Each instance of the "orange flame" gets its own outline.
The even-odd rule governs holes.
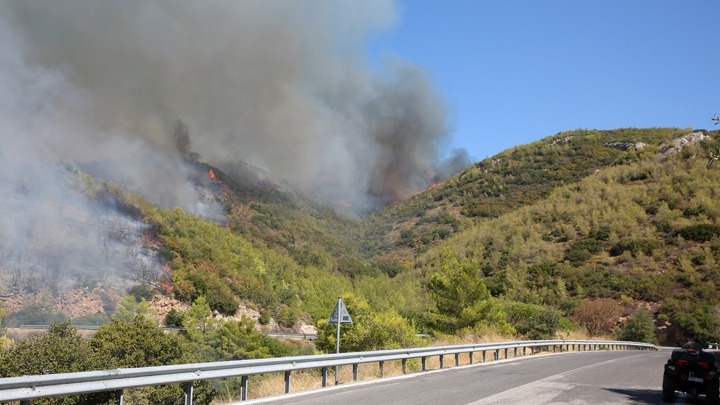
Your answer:
[[[165,292],[170,293],[174,292],[174,287],[172,284],[171,268],[170,263],[165,263],[161,265],[161,269],[164,274],[160,278],[159,282],[161,287]]]
[[[161,281],[160,284],[162,289],[163,289],[168,293],[170,293],[174,291],[174,287],[169,283],[164,281]]]
[[[210,168],[208,175],[210,179],[215,180],[216,180],[216,177],[213,170],[211,169]]]

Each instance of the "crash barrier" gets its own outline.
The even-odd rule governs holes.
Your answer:
[[[426,371],[428,358],[439,357],[439,368],[445,368],[444,356],[454,356],[455,366],[459,365],[459,354],[468,354],[470,364],[487,361],[486,354],[490,354],[493,360],[499,359],[502,351],[506,359],[512,350],[513,357],[524,356],[528,353],[549,352],[611,350],[660,350],[657,346],[648,343],[594,340],[535,340],[494,343],[472,344],[360,352],[230,361],[136,368],[123,368],[110,370],[0,378],[0,401],[21,401],[21,405],[28,405],[32,399],[59,396],[115,391],[115,404],[123,404],[123,390],[138,387],[172,384],[182,384],[184,388],[184,404],[191,405],[193,400],[193,382],[206,380],[241,377],[240,400],[248,399],[249,377],[257,374],[284,372],[285,394],[290,392],[291,372],[312,369],[321,369],[321,387],[327,387],[328,370],[338,366],[352,365],[353,381],[357,381],[359,364],[378,363],[381,377],[385,361],[401,361],[403,373],[407,373],[407,360],[420,358],[421,371]]]

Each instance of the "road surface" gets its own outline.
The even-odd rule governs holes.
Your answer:
[[[661,397],[661,385],[663,366],[669,357],[670,351],[611,351],[579,352],[527,357],[514,360],[451,368],[365,383],[349,384],[308,393],[292,394],[272,399],[248,401],[243,404],[268,404],[325,405],[335,404],[358,405],[364,404],[431,405],[441,404],[454,405],[527,405],[560,404],[583,405],[614,404],[663,404]],[[677,404],[704,404],[704,398],[697,399],[678,393]]]

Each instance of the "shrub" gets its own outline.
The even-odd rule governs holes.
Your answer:
[[[587,260],[601,250],[602,245],[600,241],[595,239],[590,238],[578,241],[572,244],[572,246],[565,252],[565,260],[569,261],[574,265],[578,265]]]
[[[601,299],[587,300],[581,304],[572,312],[571,317],[580,325],[586,328],[592,336],[601,336],[610,334],[617,323],[622,312],[622,308],[620,304],[614,300],[606,298],[599,298]]]
[[[616,334],[616,340],[642,342],[654,344],[658,343],[654,321],[649,313],[644,310],[639,310],[632,316],[629,319],[625,324],[621,325]]]
[[[104,324],[110,321],[110,317],[106,314],[102,313],[98,313],[91,315],[87,315],[79,317],[73,318],[70,322],[75,325],[99,326]]]
[[[69,322],[51,323],[47,334],[34,336],[21,340],[14,345],[4,349],[0,347],[0,377],[9,377],[85,371],[108,368],[107,363],[109,359],[101,354],[93,352],[88,342],[82,339],[75,328],[71,327]],[[112,399],[113,393],[109,392],[33,400],[33,404],[61,404],[65,405],[84,404],[103,404]]]
[[[697,242],[706,242],[711,240],[715,237],[720,236],[720,225],[708,224],[695,224],[678,230],[675,234],[681,236],[685,239]]]
[[[151,321],[142,317],[137,317],[130,322],[114,319],[109,323],[99,328],[97,332],[88,342],[94,353],[106,359],[101,368],[105,369],[123,367],[143,367],[189,363],[200,361],[180,336],[173,333],[166,333]],[[178,385],[147,387],[129,390],[126,395],[126,401],[133,403],[164,404],[172,404],[183,398],[183,389]],[[209,387],[209,383],[204,381],[194,383],[194,403],[209,404],[214,396],[214,392]]]
[[[560,325],[561,314],[559,310],[553,308],[537,305],[518,302],[512,302],[505,306],[508,321],[516,330],[519,335],[527,339],[535,340],[538,339],[553,339]]]
[[[154,294],[154,289],[150,286],[146,284],[141,284],[133,286],[133,287],[127,292],[135,298],[136,302],[140,302],[142,300],[150,301]]]
[[[66,315],[61,312],[56,312],[48,309],[41,305],[31,305],[13,313],[8,314],[5,320],[6,326],[15,327],[23,324],[27,325],[50,324],[50,323],[63,321],[67,319]]]
[[[641,252],[646,255],[651,255],[653,251],[661,246],[660,241],[653,239],[644,238],[632,239],[627,238],[622,240],[610,249],[610,256],[620,256],[623,252],[628,251],[635,257]]]
[[[183,324],[184,314],[181,312],[173,308],[167,314],[164,321],[166,327],[175,328],[182,328]]]

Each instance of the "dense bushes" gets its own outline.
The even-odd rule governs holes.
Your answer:
[[[134,321],[127,322],[116,319],[99,328],[98,332],[89,340],[82,339],[75,329],[66,322],[52,324],[47,334],[24,339],[5,349],[0,350],[0,377],[5,377],[109,369],[119,367],[136,367],[175,364],[198,361],[179,336],[165,333],[151,322],[138,316]],[[131,403],[173,404],[183,397],[183,389],[179,386],[161,386],[140,388],[126,391],[125,400]],[[105,404],[112,400],[114,392],[102,393],[42,399],[32,402],[43,404]],[[194,385],[196,403],[209,404],[215,395],[205,381]]]
[[[505,305],[508,321],[515,329],[518,335],[526,339],[536,340],[539,339],[554,339],[561,323],[562,313],[555,308],[517,302],[510,302]]]
[[[600,251],[602,247],[602,242],[596,239],[589,238],[587,239],[580,240],[572,244],[570,248],[566,251],[564,259],[570,261],[574,265],[579,265]]]
[[[661,242],[657,240],[645,238],[630,238],[621,240],[610,249],[610,254],[613,256],[618,256],[626,251],[630,252],[633,256],[637,256],[640,253],[647,255],[652,255],[653,251],[662,246]]]
[[[616,340],[627,341],[642,342],[654,344],[658,343],[656,332],[655,324],[651,315],[646,310],[639,310],[632,316],[619,328],[615,335]]]
[[[697,224],[685,227],[677,231],[676,234],[683,237],[684,239],[699,242],[705,242],[709,241],[714,238],[720,236],[720,225],[710,224],[702,223],[704,224]]]

